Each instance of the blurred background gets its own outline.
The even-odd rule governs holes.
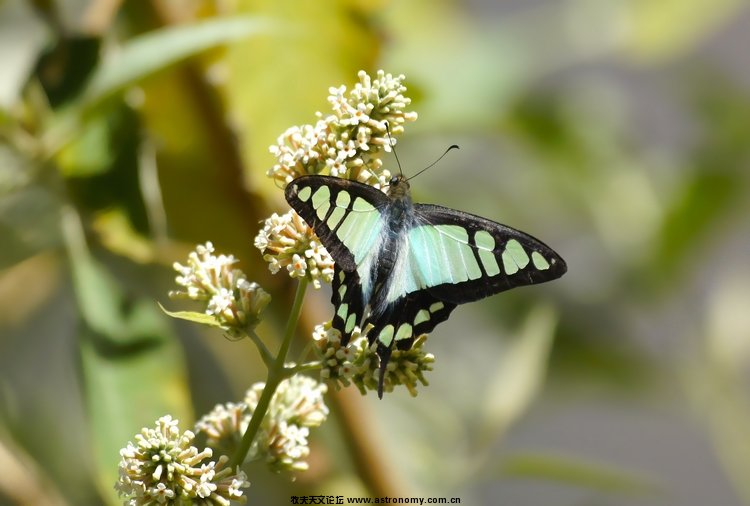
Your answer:
[[[1,0],[0,9],[0,504],[113,504],[119,448],[165,413],[180,419],[184,430],[217,403],[238,400],[253,382],[265,379],[265,369],[250,341],[233,342],[193,324],[171,321],[155,303],[181,310],[165,296],[174,287],[172,265],[205,240],[241,258],[241,268],[275,297],[258,332],[273,346],[280,335],[295,287],[289,278],[271,275],[252,243],[263,218],[289,208],[265,171],[275,163],[267,148],[288,126],[315,122],[315,111],[328,112],[328,86],[354,85],[358,69],[403,74],[418,118],[397,141],[405,174],[414,174],[455,143],[462,147],[412,182],[414,198],[486,216],[540,237],[566,259],[570,272],[555,283],[523,288],[460,308],[430,336],[428,347],[438,361],[416,399],[399,391],[380,400],[352,389],[328,394],[332,416],[313,436],[309,471],[292,478],[249,465],[249,504],[288,504],[291,494],[459,497],[462,504],[540,505],[750,505],[750,404],[747,367],[750,349],[750,6],[738,0],[487,0],[453,1],[151,0]],[[332,317],[328,291],[308,292],[298,347],[315,324]]]

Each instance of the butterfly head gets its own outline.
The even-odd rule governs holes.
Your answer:
[[[406,177],[400,174],[391,177],[388,187],[388,195],[393,199],[402,199],[410,196],[410,186]]]

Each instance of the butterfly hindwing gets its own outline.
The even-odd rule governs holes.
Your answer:
[[[332,294],[331,301],[335,309],[335,313],[331,325],[341,333],[341,345],[346,346],[350,340],[354,327],[360,325],[363,317],[364,307],[361,285],[357,271],[345,272],[337,263],[334,268],[334,276],[332,284]]]

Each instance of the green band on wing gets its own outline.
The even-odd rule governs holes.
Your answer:
[[[530,260],[522,245],[516,239],[511,239],[506,243],[506,247],[502,254],[503,265],[505,270],[508,275],[514,274],[527,266]]]
[[[335,207],[331,213],[331,214],[327,221],[327,225],[332,231],[336,227],[341,219],[345,216],[346,210],[345,208]]]
[[[395,335],[395,340],[397,341],[410,338],[413,336],[413,326],[407,323],[404,323],[399,326],[398,330]]]
[[[409,292],[424,287],[435,286],[446,283],[457,283],[480,278],[482,274],[469,241],[467,229],[458,225],[424,225],[413,228],[409,233],[410,263],[418,272],[421,286],[412,286],[408,284],[403,287]]]
[[[348,304],[344,303],[342,305],[341,303],[337,309],[337,310],[336,314],[343,320],[347,319],[348,311]]]
[[[395,330],[393,324],[387,324],[381,331],[378,336],[378,340],[386,347],[390,347],[394,337]]]
[[[417,313],[414,319],[414,324],[415,326],[427,321],[429,321],[430,317],[430,313],[428,310],[424,309],[420,309]]]
[[[480,230],[475,233],[474,238],[475,243],[478,248],[488,251],[492,252],[495,247],[495,241],[493,236],[488,232],[484,230]]]
[[[330,189],[326,186],[320,186],[312,196],[312,204],[315,209],[317,209],[324,204],[330,205]]]
[[[345,325],[345,333],[350,334],[353,330],[357,322],[356,321],[356,314],[352,313],[353,314],[350,314],[346,320]]]
[[[354,257],[356,264],[361,263],[365,256],[371,253],[372,247],[382,227],[380,216],[375,207],[366,202],[364,199],[356,198],[353,205],[355,207],[359,207],[360,211],[356,212],[354,210],[345,217],[336,231],[337,238],[347,247]]]
[[[497,276],[500,272],[500,268],[494,253],[495,243],[494,237],[488,232],[483,230],[478,230],[474,236],[474,240],[477,247],[480,260],[481,261],[485,271],[488,276]]]
[[[307,186],[298,191],[298,197],[301,201],[306,202],[310,197],[312,193],[311,187]]]
[[[534,251],[531,256],[532,262],[536,269],[541,270],[546,270],[550,268],[550,265],[544,257],[538,252]]]

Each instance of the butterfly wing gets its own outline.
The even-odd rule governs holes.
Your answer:
[[[369,273],[375,259],[381,232],[384,225],[380,210],[390,202],[384,193],[370,186],[344,179],[327,176],[302,176],[291,182],[285,192],[286,199],[293,208],[313,229],[335,261],[332,300],[335,310],[332,326],[341,332],[343,345],[348,343],[355,325],[361,324],[364,310],[362,279],[369,280]]]
[[[545,282],[558,278],[566,272],[566,264],[556,252],[534,237],[509,227],[475,215],[435,205],[415,204],[410,225],[401,239],[390,279],[375,281],[387,285],[387,291],[376,290],[376,297],[385,299],[366,301],[368,305],[386,309],[369,315],[363,326],[373,325],[368,335],[371,342],[377,342],[381,373],[379,391],[382,397],[384,373],[393,348],[409,349],[417,336],[431,332],[435,326],[445,320],[456,306],[519,286]],[[370,282],[373,267],[378,260],[387,218],[382,214],[392,200],[379,190],[353,181],[325,176],[303,176],[291,182],[286,191],[287,201],[314,230],[335,261],[332,302],[336,309],[332,325],[341,332],[344,345],[349,341],[353,329],[363,318],[365,311],[364,293],[371,293],[371,287],[361,285]]]
[[[541,283],[559,278],[568,270],[565,262],[555,251],[541,241],[528,234],[496,222],[471,214],[435,205],[418,204],[414,206],[418,224],[409,231],[408,241],[409,245],[408,270],[413,278],[406,283],[427,291],[440,300],[457,304],[474,301],[519,286]]]
[[[457,305],[477,300],[519,286],[546,282],[562,276],[567,268],[563,259],[547,245],[530,235],[475,215],[435,205],[418,204],[414,205],[415,225],[409,229],[405,242],[406,247],[387,293],[388,309],[381,314],[369,317],[367,323],[374,325],[369,337],[377,340],[383,372],[394,345],[401,349],[409,349],[415,338],[421,334],[431,332],[436,325],[447,319],[450,313]]]
[[[353,181],[329,176],[311,175],[300,177],[292,181],[285,190],[285,197],[294,210],[311,226],[338,266],[347,272],[355,271],[371,254],[383,226],[380,209],[388,203],[388,197],[380,191],[370,186]]]

